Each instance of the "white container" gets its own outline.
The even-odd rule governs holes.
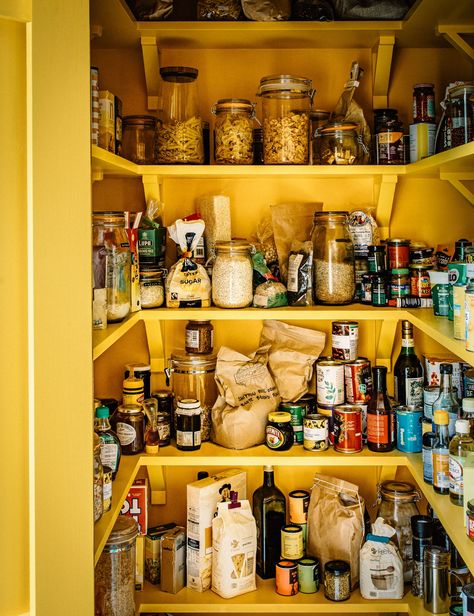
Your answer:
[[[436,123],[418,123],[409,125],[410,149],[410,163],[412,163],[435,154]]]

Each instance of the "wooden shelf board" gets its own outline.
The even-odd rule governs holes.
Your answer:
[[[474,141],[434,155],[411,164],[405,166],[407,177],[438,177],[441,172],[451,172],[456,173],[471,172],[474,168]]]
[[[140,166],[124,158],[95,145],[91,145],[91,151],[92,171],[102,171],[105,175],[115,177],[139,177],[141,173],[140,170]]]
[[[108,325],[106,329],[100,330],[93,330],[93,360],[95,360],[115,343],[141,319],[141,312],[133,312],[122,322]]]

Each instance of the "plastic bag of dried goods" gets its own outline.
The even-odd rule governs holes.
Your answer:
[[[288,301],[288,305],[293,306],[309,306],[313,305],[312,289],[313,267],[313,246],[311,241],[301,242],[297,240],[292,240],[288,262],[287,293]]]
[[[329,0],[294,0],[292,8],[292,18],[296,20],[326,21],[330,21],[334,20],[334,10]]]
[[[152,21],[165,19],[170,16],[173,10],[173,0],[126,0],[130,9],[137,20],[148,20]]]
[[[291,16],[291,0],[242,0],[242,7],[246,18],[255,21],[280,21],[289,20]]]
[[[273,280],[269,280],[259,285],[258,285],[255,291],[253,301],[253,307],[262,308],[274,308],[288,305],[286,287],[281,283]]]
[[[352,20],[394,20],[403,19],[408,10],[413,3],[413,0],[332,0],[336,15],[339,19]]]
[[[241,15],[241,4],[240,0],[198,0],[197,5],[197,20],[216,20],[221,21],[238,20]]]

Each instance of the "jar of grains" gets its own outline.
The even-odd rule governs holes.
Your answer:
[[[216,242],[216,248],[217,254],[212,273],[212,300],[215,305],[222,308],[243,308],[248,306],[252,303],[253,295],[253,268],[250,253],[250,245],[244,241],[233,240],[224,242]]]
[[[104,616],[135,616],[135,603],[134,599],[135,587],[135,546],[138,533],[138,524],[132,516],[119,515],[105,545],[95,569],[95,613]]]
[[[314,254],[314,278],[315,296],[317,301],[324,304],[347,304],[354,300],[355,288],[355,271],[354,250],[347,224],[348,213],[344,211],[337,212],[316,212],[314,218],[314,225],[312,239]]]
[[[153,265],[141,265],[139,274],[140,288],[141,307],[145,309],[150,308],[154,308],[162,306],[164,302],[164,294],[163,271],[159,266]]]
[[[291,75],[272,75],[261,78],[257,95],[262,97],[264,164],[308,164],[309,160],[310,126],[310,113],[313,95],[312,80]]]
[[[97,522],[102,517],[103,511],[103,468],[101,460],[101,441],[98,435],[94,432],[93,439],[93,453],[94,457],[93,470],[93,500],[94,522]]]
[[[192,320],[187,323],[185,330],[185,349],[187,353],[206,354],[212,353],[213,347],[213,333],[214,329],[212,323],[208,320]]]
[[[333,601],[344,601],[349,599],[351,590],[351,580],[350,565],[346,561],[340,560],[333,560],[326,563],[324,567],[324,593],[327,598]]]
[[[212,109],[212,113],[216,116],[214,127],[214,156],[216,164],[253,164],[253,126],[255,114],[255,105],[245,99],[219,99]]]
[[[361,155],[357,131],[358,125],[353,123],[332,122],[327,124],[323,127],[317,129],[315,137],[315,147],[319,164],[326,165],[350,165],[359,163]]]

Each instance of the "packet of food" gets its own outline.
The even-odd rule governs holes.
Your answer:
[[[352,211],[349,215],[348,220],[348,228],[354,247],[354,251],[355,257],[368,257],[368,245],[378,245],[380,241],[378,227],[375,218],[375,212],[373,208],[366,208]]]
[[[288,305],[293,306],[309,306],[313,305],[312,291],[313,261],[313,247],[311,241],[301,242],[297,240],[293,240],[290,250],[288,264],[288,272],[287,289]]]
[[[448,263],[452,260],[455,250],[454,245],[450,244],[441,244],[436,247],[435,253],[435,257],[438,270],[448,270]]]

